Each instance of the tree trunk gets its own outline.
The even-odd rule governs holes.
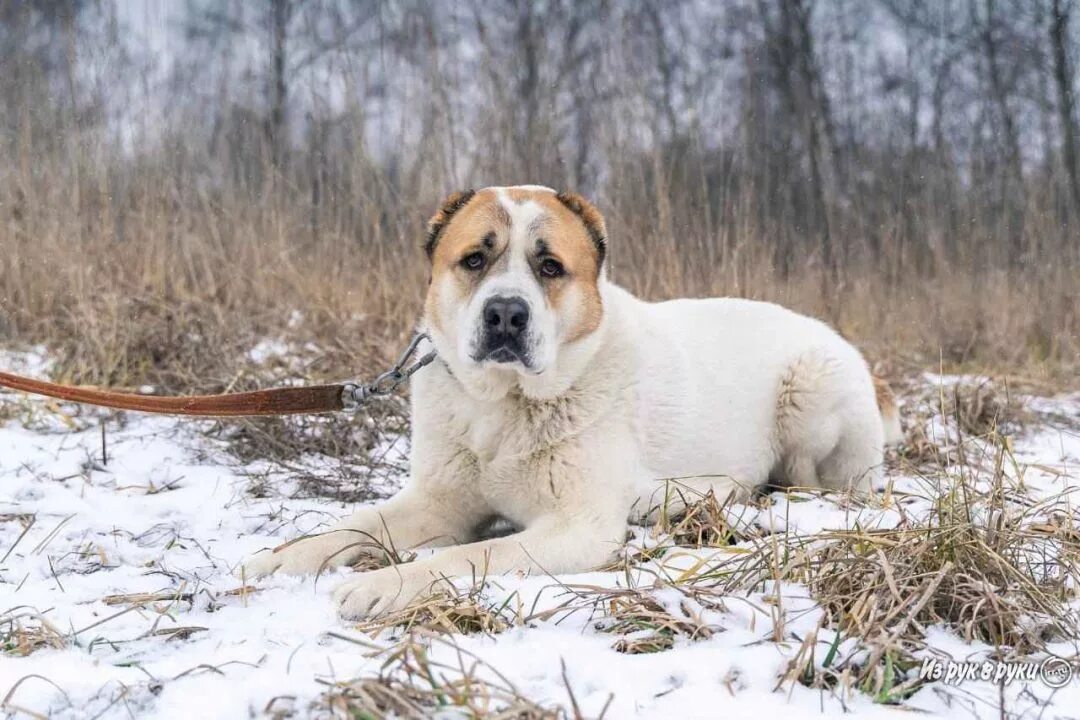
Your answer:
[[[521,69],[517,89],[519,108],[517,114],[520,120],[516,128],[520,133],[518,147],[522,177],[536,178],[540,167],[536,157],[540,151],[538,117],[540,109],[541,77],[541,47],[543,30],[534,16],[535,11],[531,3],[526,2],[521,8],[516,31],[516,41],[520,56]]]
[[[269,117],[267,134],[270,147],[272,168],[280,170],[284,164],[287,139],[287,117],[286,113],[288,100],[287,67],[287,34],[291,11],[291,0],[272,0],[270,24],[271,28],[271,73],[269,93]]]
[[[1071,191],[1074,215],[1080,215],[1080,179],[1078,175],[1075,118],[1072,74],[1068,62],[1068,39],[1071,2],[1063,4],[1061,0],[1053,0],[1049,30],[1051,46],[1053,54],[1053,69],[1058,98],[1058,106],[1064,150],[1064,164]]]
[[[1003,131],[1009,178],[1016,187],[1015,204],[1009,202],[1009,192],[1004,193],[1006,213],[1014,218],[1015,222],[1009,230],[1012,236],[1012,253],[1011,262],[1019,264],[1023,251],[1023,236],[1024,214],[1026,210],[1026,190],[1023,172],[1022,159],[1016,123],[1008,101],[1008,89],[1006,88],[998,55],[998,41],[994,33],[996,22],[995,0],[985,0],[986,19],[981,34],[981,39],[986,58],[987,74],[992,95],[992,100],[996,106]]]
[[[792,33],[792,42],[795,58],[803,89],[806,143],[811,176],[811,190],[817,210],[821,231],[822,262],[825,270],[826,283],[830,284],[837,279],[838,267],[831,231],[826,184],[831,179],[826,176],[826,166],[835,171],[835,154],[833,150],[833,126],[828,98],[818,70],[808,9],[801,0],[780,0],[784,26]]]

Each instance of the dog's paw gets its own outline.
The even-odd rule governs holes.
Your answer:
[[[361,573],[343,582],[334,590],[333,599],[340,615],[347,619],[362,619],[373,618],[403,609],[428,591],[428,583],[418,581],[404,568],[390,567]]]
[[[252,580],[272,574],[282,564],[279,554],[270,549],[265,549],[245,559],[233,572],[234,576],[242,580]]]
[[[349,562],[355,558],[356,554],[348,545],[348,539],[338,533],[329,533],[296,540],[271,550],[263,550],[247,558],[234,573],[237,577],[258,578],[275,573],[298,576],[315,574],[325,569],[332,569]]]

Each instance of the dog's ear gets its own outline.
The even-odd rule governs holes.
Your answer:
[[[445,227],[456,213],[462,209],[475,195],[475,190],[470,189],[451,193],[441,204],[439,209],[429,221],[427,227],[428,231],[425,243],[425,251],[429,259],[432,257],[439,238]]]
[[[557,195],[558,200],[580,218],[597,250],[599,255],[599,265],[602,266],[606,255],[607,237],[606,225],[602,214],[587,200],[579,194],[571,192],[562,192]]]

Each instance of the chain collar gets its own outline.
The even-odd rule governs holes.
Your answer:
[[[437,355],[436,351],[432,350],[414,361],[412,359],[422,341],[430,339],[427,334],[422,332],[415,335],[392,368],[381,374],[368,384],[352,382],[343,384],[341,400],[343,411],[356,411],[361,405],[376,397],[383,397],[394,393],[399,386],[406,382],[418,371],[435,360]]]

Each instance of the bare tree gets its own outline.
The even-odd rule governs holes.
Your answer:
[[[269,165],[272,171],[280,171],[288,165],[289,152],[294,138],[290,121],[293,110],[294,85],[301,76],[330,54],[360,52],[357,40],[360,31],[378,15],[378,4],[371,0],[270,0],[265,5],[225,4],[192,5],[188,12],[186,35],[194,43],[204,44],[228,53],[231,46],[250,38],[261,54],[247,70],[254,77],[263,101],[261,128]],[[196,61],[195,66],[183,69],[190,77],[208,73],[204,63]],[[240,112],[246,119],[253,109],[247,108]],[[233,69],[227,66],[218,72],[230,73]],[[219,98],[226,105],[232,98]],[[224,77],[222,88],[230,87]]]
[[[1072,0],[1052,0],[1052,10],[1049,27],[1049,38],[1053,59],[1053,73],[1057,92],[1058,108],[1064,153],[1063,162],[1071,190],[1074,213],[1080,213],[1080,177],[1078,177],[1075,114],[1075,107],[1072,69],[1069,62],[1069,31],[1072,7]]]
[[[1008,170],[1007,182],[1003,186],[1006,190],[1006,203],[1010,187],[1018,200],[1009,204],[1016,219],[1016,227],[1013,231],[1014,245],[1013,259],[1018,261],[1022,250],[1020,246],[1026,200],[1026,189],[1018,128],[1013,109],[1010,104],[1011,88],[1005,77],[1005,71],[1000,55],[1003,41],[1004,27],[995,0],[983,0],[983,16],[980,20],[975,0],[971,1],[971,13],[974,22],[978,28],[978,36],[984,55],[983,59],[990,92],[989,100],[994,104],[1001,127],[1001,133],[1005,151],[1005,159]]]
[[[777,88],[787,112],[800,129],[806,162],[809,169],[808,188],[813,208],[812,217],[819,234],[822,263],[831,277],[837,268],[829,215],[829,192],[827,188],[826,166],[834,162],[833,143],[833,126],[828,96],[822,83],[814,48],[814,38],[810,15],[811,7],[802,0],[777,0],[776,16],[763,2],[759,2],[759,14],[764,30],[766,47],[775,75]],[[782,260],[785,274],[791,270],[794,260],[790,247]]]
[[[287,73],[289,55],[288,41],[289,30],[297,0],[271,0],[267,21],[269,36],[270,71],[268,81],[269,112],[266,127],[267,139],[270,147],[272,167],[279,168],[285,163],[285,148],[287,140],[287,109],[289,88]]]

